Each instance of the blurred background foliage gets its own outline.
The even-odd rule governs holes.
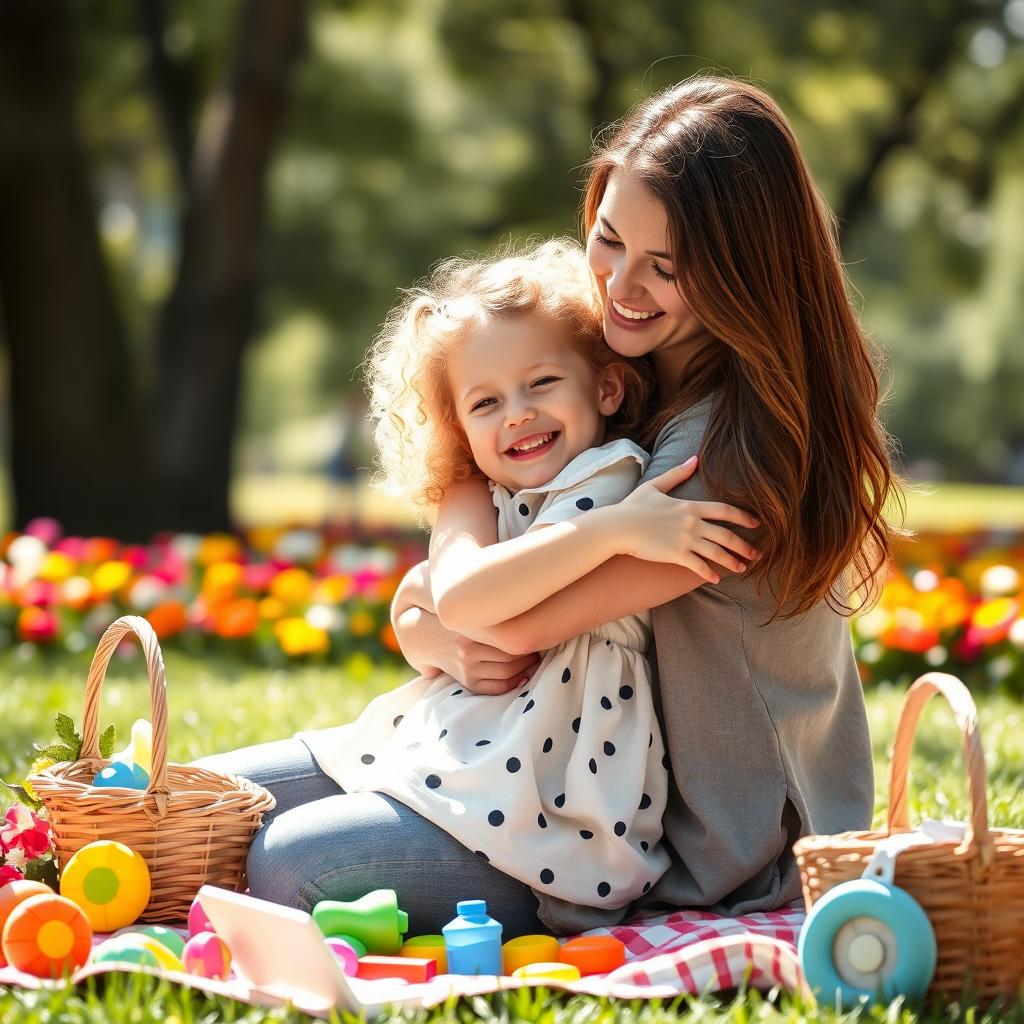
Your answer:
[[[229,520],[228,476],[270,473],[346,473],[370,460],[358,363],[396,295],[444,256],[538,235],[575,234],[582,173],[593,135],[649,92],[702,71],[739,75],[767,88],[790,117],[824,193],[839,217],[843,249],[864,321],[887,352],[885,417],[913,477],[1024,485],[1024,0],[841,0],[837,2],[669,0],[275,0],[276,26],[253,0],[0,2],[0,29],[31,6],[45,15],[28,27],[38,44],[26,61],[65,70],[102,273],[112,295],[108,329],[87,331],[84,314],[59,329],[38,329],[13,316],[28,265],[16,226],[37,171],[17,167],[17,126],[40,124],[31,90],[0,67],[0,216],[0,320],[9,357],[4,374],[13,412],[5,429],[14,489],[8,526],[54,514],[69,527],[142,535],[156,528],[217,529]],[[106,345],[118,331],[123,342],[102,385],[78,369],[72,392],[51,385],[67,349]],[[126,516],[111,525],[109,508],[88,516],[100,485],[69,481],[66,466],[92,450],[95,463],[120,463],[108,482]],[[36,267],[35,301],[61,306],[79,265],[48,260]],[[28,450],[45,426],[18,418],[16,397],[28,388],[61,424],[60,440]],[[92,437],[73,404],[92,387],[103,410],[121,403],[131,414]],[[230,326],[188,315],[219,287],[247,292]],[[270,125],[256,154],[216,162],[264,111]],[[31,209],[62,240],[75,213],[42,201]],[[232,197],[249,196],[247,234],[230,221]],[[60,456],[59,485],[38,491],[44,463]],[[59,453],[72,421],[83,446]],[[30,343],[39,356],[31,371],[15,354]],[[202,450],[221,445],[224,458],[207,462]],[[180,443],[177,477],[167,435]],[[225,366],[210,370],[210,356],[222,349]],[[191,487],[203,500],[178,500]],[[176,321],[168,310],[184,294]]]

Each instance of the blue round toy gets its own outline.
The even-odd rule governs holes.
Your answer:
[[[136,763],[128,764],[124,762],[115,761],[99,771],[93,780],[93,787],[114,787],[145,790],[149,783],[149,774]]]
[[[919,904],[905,890],[877,879],[865,877],[836,886],[815,902],[801,930],[797,951],[806,981],[818,1001],[828,1003],[835,997],[845,1010],[855,1007],[865,996],[869,1001],[879,997],[887,1002],[900,995],[915,1000],[924,996],[934,974],[938,952],[932,925]]]

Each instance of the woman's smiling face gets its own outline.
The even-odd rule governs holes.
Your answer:
[[[674,273],[667,219],[663,205],[639,177],[617,170],[610,175],[587,244],[587,258],[603,300],[605,337],[610,347],[620,355],[634,357],[653,353],[658,364],[684,365],[687,342],[700,332],[700,326],[678,289]]]

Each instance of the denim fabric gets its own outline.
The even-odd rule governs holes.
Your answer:
[[[486,899],[489,913],[504,925],[503,939],[546,930],[537,917],[538,901],[529,887],[495,869],[443,830],[392,798],[374,793],[347,794],[321,771],[305,743],[292,737],[198,759],[197,766],[244,776],[271,791],[278,805],[264,817],[264,823],[253,839],[247,862],[248,885],[253,896],[309,911],[318,900],[354,900],[377,888],[396,889],[400,907],[410,915],[410,935],[436,933],[455,916],[457,900]]]

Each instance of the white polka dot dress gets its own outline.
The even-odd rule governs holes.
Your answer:
[[[541,892],[577,904],[617,909],[648,891],[670,863],[660,842],[667,790],[666,757],[652,699],[649,668],[644,653],[650,638],[650,617],[647,613],[614,622],[548,650],[528,683],[502,696],[473,695],[448,676],[415,680],[373,700],[353,724],[300,734],[324,771],[347,792],[371,791],[389,794],[442,827],[497,868]],[[634,488],[649,457],[631,441],[621,439],[582,453],[547,485],[512,493],[491,483],[501,541],[521,535],[534,526],[564,521],[592,507],[617,503]]]

